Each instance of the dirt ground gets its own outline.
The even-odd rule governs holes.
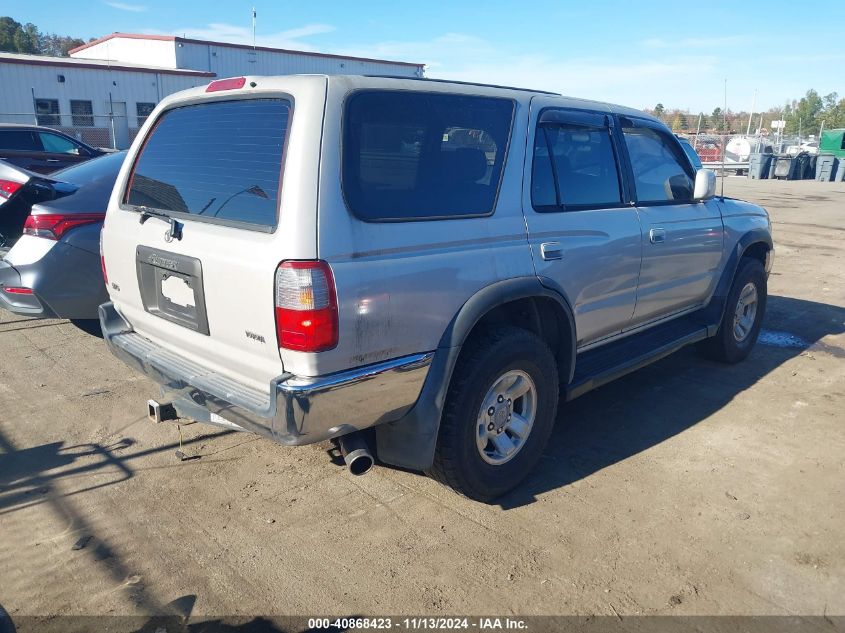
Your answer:
[[[175,425],[153,425],[145,416],[145,400],[159,395],[155,386],[110,356],[101,340],[64,321],[35,321],[0,311],[0,603],[13,615],[161,613],[171,601],[195,597],[193,615],[316,614],[770,614],[845,615],[845,183],[748,181],[728,177],[725,193],[766,205],[774,222],[776,254],[762,341],[745,363],[730,367],[707,362],[688,349],[565,406],[540,467],[522,487],[492,507],[468,501],[420,475],[381,467],[357,479],[332,460],[325,445],[289,449],[253,436],[194,425],[183,427],[185,452],[197,458],[181,463],[175,457],[179,439]]]

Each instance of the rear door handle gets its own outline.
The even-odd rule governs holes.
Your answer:
[[[558,260],[562,259],[563,254],[561,246],[559,242],[547,242],[540,245],[540,251],[542,259],[547,260]]]
[[[649,232],[649,239],[652,244],[665,243],[666,233],[665,229],[661,228],[652,228]]]

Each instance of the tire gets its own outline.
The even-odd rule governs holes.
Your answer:
[[[505,327],[475,335],[465,347],[455,368],[446,400],[432,467],[428,472],[431,477],[469,498],[484,502],[492,501],[517,486],[537,464],[548,441],[556,416],[559,390],[557,366],[550,348],[536,334],[514,327]],[[506,385],[510,385],[512,400],[504,399]],[[522,388],[529,389],[524,395],[517,395]],[[533,420],[526,428],[525,423],[529,417]],[[508,444],[515,448],[508,453]],[[525,435],[521,439],[518,430]]]
[[[748,356],[756,343],[767,303],[767,281],[763,264],[754,258],[742,258],[727,299],[726,306],[720,326],[715,336],[699,344],[699,350],[706,358],[732,364],[740,362]],[[756,301],[753,320],[746,319],[750,315],[748,306],[745,307],[745,327],[736,328],[740,300],[748,301],[748,288],[753,284]]]

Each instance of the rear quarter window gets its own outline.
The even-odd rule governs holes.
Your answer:
[[[355,94],[348,99],[344,118],[342,173],[344,195],[353,214],[365,221],[396,221],[488,215],[492,213],[502,175],[515,105],[508,99],[403,91],[367,91]]]
[[[180,107],[164,112],[156,122],[135,162],[124,201],[130,205],[151,207],[173,213],[190,214],[212,222],[237,223],[260,228],[276,226],[279,190],[284,147],[291,111],[290,101],[283,99],[248,99],[205,103]]]

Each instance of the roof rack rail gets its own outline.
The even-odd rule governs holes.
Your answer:
[[[486,87],[511,90],[551,95],[558,96],[562,96],[558,93],[549,91],[492,84],[454,80],[419,77],[412,77],[395,75],[375,74],[366,74],[365,77],[381,78],[404,79],[423,82],[444,83],[471,86]]]

